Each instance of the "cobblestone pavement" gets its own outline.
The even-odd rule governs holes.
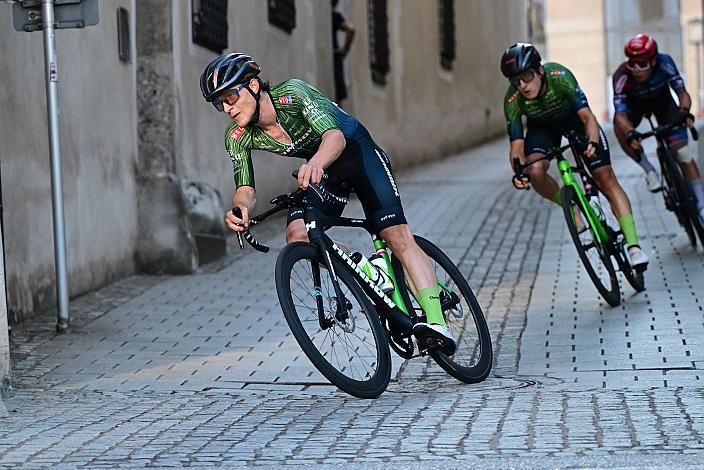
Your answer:
[[[400,172],[399,186],[412,228],[440,245],[468,276],[488,319],[496,356],[492,374],[484,383],[463,386],[429,361],[419,358],[404,362],[396,358],[392,384],[377,401],[356,400],[336,390],[312,367],[291,336],[277,304],[272,276],[276,255],[283,245],[280,221],[256,231],[273,249],[267,256],[249,251],[191,277],[133,277],[72,302],[71,332],[56,337],[53,318],[14,330],[12,340],[14,395],[6,403],[11,416],[0,420],[0,463],[4,466],[145,466],[322,464],[414,469],[421,460],[428,468],[565,467],[697,467],[704,452],[704,346],[704,314],[700,297],[704,257],[692,249],[658,197],[646,192],[640,173],[622,156],[614,156],[616,172],[633,201],[642,244],[652,257],[644,292],[636,295],[622,278],[623,304],[615,309],[607,306],[586,277],[567,234],[560,210],[534,193],[511,191],[504,144],[502,140],[420,169]],[[353,248],[370,251],[365,234],[338,231],[333,235]]]

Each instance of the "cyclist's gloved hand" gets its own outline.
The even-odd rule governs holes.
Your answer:
[[[249,218],[248,209],[244,207],[235,207],[226,213],[225,218],[225,222],[228,227],[235,232],[243,232],[249,228]]]
[[[635,150],[642,150],[641,141],[641,134],[633,128],[626,135],[626,142]]]
[[[684,108],[680,108],[679,112],[680,114],[680,119],[683,124],[690,128],[693,126],[695,118],[694,115],[692,115],[688,109]]]
[[[590,159],[592,159],[598,156],[600,152],[598,142],[590,141],[583,152],[584,156]]]
[[[523,174],[519,157],[513,157],[511,162],[514,173],[512,180],[513,185],[517,189],[530,189],[529,179],[527,175]]]

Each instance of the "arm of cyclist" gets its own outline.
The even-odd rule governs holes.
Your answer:
[[[243,216],[240,218],[236,217],[231,210],[227,211],[225,219],[226,225],[235,232],[242,232],[248,229],[249,225],[249,214],[254,207],[256,202],[256,196],[254,187],[250,186],[239,186],[233,194],[232,202],[232,206],[240,208]]]
[[[621,130],[626,137],[627,144],[636,151],[642,151],[641,134],[637,132],[628,118],[626,112],[618,111],[614,115],[614,125],[617,129]]]
[[[330,129],[323,133],[321,139],[321,143],[317,151],[311,159],[300,167],[298,177],[298,184],[300,188],[307,189],[309,183],[319,184],[326,168],[338,158],[344,150],[346,146],[346,142],[343,133],[338,129]]]
[[[583,107],[576,112],[583,123],[586,131],[586,135],[590,142],[583,154],[588,158],[592,158],[596,156],[598,149],[598,143],[600,139],[598,121],[589,107]]]
[[[686,124],[686,127],[691,128],[694,123],[693,117],[690,112],[691,104],[691,97],[687,91],[683,89],[677,93],[679,102],[679,109],[682,114],[683,120]]]
[[[516,174],[516,169],[514,165],[514,158],[518,158],[521,164],[525,163],[524,145],[525,143],[524,139],[517,139],[510,142],[509,163],[514,173],[512,180],[513,184],[516,189],[527,189],[529,186],[529,181],[526,175],[520,178]]]

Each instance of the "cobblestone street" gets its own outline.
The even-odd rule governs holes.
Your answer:
[[[704,455],[704,301],[700,295],[704,270],[704,255],[693,250],[672,214],[666,211],[660,195],[647,193],[641,170],[619,153],[613,156],[615,171],[631,199],[642,246],[651,257],[645,292],[636,294],[619,273],[623,297],[622,305],[611,309],[597,292],[580,263],[558,207],[532,192],[512,190],[504,139],[432,164],[396,174],[410,227],[444,249],[470,281],[489,323],[495,355],[491,376],[479,385],[457,383],[430,360],[418,358],[405,362],[396,356],[390,388],[377,400],[357,400],[335,389],[314,369],[293,338],[277,304],[273,273],[277,254],[283,246],[283,220],[274,220],[252,232],[272,249],[266,256],[249,249],[190,277],[133,277],[72,301],[72,327],[67,334],[56,336],[52,317],[13,329],[11,343],[14,393],[6,402],[8,417],[0,419],[0,467],[37,467],[53,465],[100,467],[315,464],[366,466],[370,468],[416,468],[420,460],[430,468],[641,467],[697,467]],[[336,229],[333,237],[364,253],[370,251],[367,234]],[[361,213],[353,202],[348,213]]]

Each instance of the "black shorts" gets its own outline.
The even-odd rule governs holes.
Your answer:
[[[652,113],[656,118],[658,125],[663,125],[675,123],[680,119],[680,111],[673,98],[668,88],[649,100],[631,98],[627,98],[626,103],[627,109],[626,113],[629,120],[635,128],[638,126],[646,112]],[[679,128],[668,134],[665,139],[669,145],[675,141],[682,141],[687,142],[688,138],[686,128]]]
[[[584,135],[585,131],[583,124],[579,118],[570,121],[567,125],[562,127],[550,126],[534,122],[529,120],[527,124],[527,129],[524,146],[524,152],[526,156],[535,153],[546,154],[549,149],[560,146],[564,134],[572,130]],[[604,166],[611,165],[609,146],[603,131],[599,126],[599,134],[600,136],[597,156],[591,159],[584,157],[583,161],[585,165],[591,171]]]
[[[346,147],[342,154],[325,170],[331,179],[326,185],[327,189],[339,196],[348,197],[353,189],[359,198],[367,218],[377,232],[389,227],[407,223],[406,221],[396,183],[392,175],[390,161],[382,149],[376,145],[364,127],[360,125],[354,135],[346,138]],[[301,209],[291,209],[288,215],[287,224],[297,219],[301,219],[303,215]],[[331,216],[339,216],[342,212],[341,208],[320,207],[324,213]]]

